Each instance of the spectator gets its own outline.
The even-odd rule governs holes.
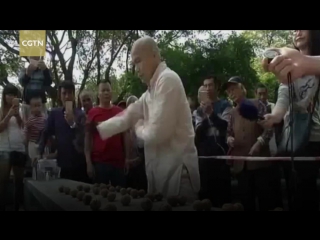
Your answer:
[[[26,144],[28,151],[29,158],[31,159],[31,164],[37,158],[39,154],[38,151],[38,142],[45,125],[46,118],[42,112],[42,103],[40,95],[39,97],[32,97],[30,100],[30,108],[31,116],[29,117],[25,123],[24,130]]]
[[[52,109],[48,117],[45,128],[43,132],[41,140],[39,144],[39,151],[41,156],[43,155],[46,144],[50,137],[54,135],[56,140],[57,148],[57,161],[60,168],[61,166],[61,178],[84,182],[89,182],[89,180],[86,171],[86,164],[84,152],[85,114],[79,109],[75,109],[75,87],[72,81],[68,81],[66,80],[61,83],[58,89],[59,94],[63,107],[60,107]],[[69,103],[73,103],[73,107],[69,108]]]
[[[125,186],[125,159],[124,136],[122,133],[116,135],[105,140],[102,140],[98,132],[96,131],[91,132],[93,133],[87,132],[86,141],[86,150],[87,172],[90,177],[94,179],[95,182],[108,184],[110,183],[115,186]],[[112,105],[111,101],[112,97],[112,90],[110,82],[101,82],[98,87],[99,106],[91,109],[88,114],[88,121],[94,125],[109,119],[123,111],[120,107]]]
[[[226,134],[231,108],[232,108],[230,104],[227,100],[218,98],[218,93],[219,85],[214,76],[209,76],[204,80],[203,85],[199,90],[199,96],[200,106],[196,112],[196,123],[195,127],[196,135],[196,144],[199,156],[210,156],[225,155],[228,151],[228,147],[226,143]],[[201,184],[200,199],[209,198],[215,207],[222,207],[223,204],[231,201],[231,180],[230,169],[225,160],[209,159],[199,159],[199,165]],[[201,98],[201,93],[204,94]]]
[[[310,74],[319,74],[319,66],[316,66],[314,61],[320,56],[320,30],[295,30],[293,40],[295,46],[300,52],[288,49],[282,49],[281,52],[285,55],[271,61],[270,66],[263,66],[269,69],[278,77],[280,81],[286,83],[279,86],[277,102],[271,114],[266,114],[263,124],[266,128],[270,128],[275,124],[280,123],[284,118],[284,126],[288,126],[289,120],[289,89],[285,79],[288,72],[283,70],[289,70],[292,76],[292,80],[296,80],[293,85],[294,91],[293,113],[307,113],[312,114],[312,121],[307,131],[311,133],[305,141],[309,143],[294,154],[304,156],[320,156],[319,146],[320,144],[320,122],[319,93],[316,97],[317,90],[319,87],[319,80],[318,75],[307,75]],[[319,194],[317,185],[317,181],[319,174],[319,169],[320,165],[319,161],[295,161],[295,167],[298,177],[296,192],[294,198],[294,202],[292,202],[292,193],[289,186],[291,178],[291,167],[290,163],[284,163],[284,171],[286,179],[288,191],[288,195],[290,210],[303,211],[319,211]],[[297,129],[293,128],[294,137],[303,136],[305,131],[302,129]],[[283,66],[287,66],[285,69],[277,67],[279,63]],[[305,64],[305,61],[311,61],[309,64]],[[315,107],[313,112],[313,102]]]
[[[42,101],[43,105],[43,113],[47,114],[46,113],[46,105],[45,107],[46,99],[46,93],[45,95],[46,88],[50,87],[52,83],[52,76],[50,71],[47,67],[43,60],[38,57],[30,57],[30,63],[28,67],[21,72],[19,78],[19,82],[24,89],[23,92],[23,99],[24,107],[23,111],[24,119],[25,121],[27,119],[30,113],[29,105],[30,103],[30,99],[34,96],[38,96],[40,92],[40,94]]]
[[[4,87],[2,94],[0,113],[0,211],[5,211],[6,191],[10,177],[11,170],[13,171],[14,177],[15,195],[14,200],[15,210],[18,211],[23,198],[23,182],[26,159],[25,148],[23,134],[23,122],[19,112],[19,92],[18,88],[10,84],[9,84]]]
[[[256,88],[255,91],[256,99],[260,99],[261,102],[264,103],[267,108],[267,112],[270,113],[271,113],[273,108],[274,108],[275,104],[268,101],[268,90],[267,88],[264,84],[260,83],[259,83]],[[275,156],[277,153],[276,139],[275,135],[276,129],[278,132],[278,128],[276,128],[274,133],[269,143],[270,148],[270,152],[272,156]]]
[[[84,111],[86,115],[87,115],[89,111],[93,106],[93,97],[91,92],[87,90],[83,90],[80,94],[80,101],[82,110]]]
[[[246,89],[245,88],[240,77],[231,77],[226,85],[227,92],[228,96],[238,105],[231,111],[231,117],[228,126],[227,141],[230,148],[229,154],[233,156],[270,156],[269,142],[274,130],[264,130],[256,121],[252,121],[243,117],[239,112],[240,104],[241,102],[246,100]],[[280,207],[278,199],[279,189],[277,189],[280,185],[275,183],[276,181],[280,181],[280,174],[278,166],[268,161],[254,162],[256,161],[244,161],[236,160],[233,164],[233,169],[238,179],[238,186],[240,195],[240,199],[246,211],[256,211],[256,197],[258,200],[260,211],[268,211]],[[259,114],[262,117],[267,111],[266,106],[259,100],[248,100],[258,108]]]

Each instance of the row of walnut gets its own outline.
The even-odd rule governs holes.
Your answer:
[[[59,187],[59,192],[64,193],[73,197],[81,201],[86,205],[90,205],[91,209],[94,211],[117,211],[117,207],[113,203],[116,199],[116,192],[119,192],[122,196],[120,201],[123,206],[129,206],[132,199],[142,198],[140,206],[143,211],[149,211],[153,210],[153,201],[162,201],[163,197],[162,193],[150,194],[152,193],[147,193],[143,190],[138,190],[130,188],[122,188],[119,186],[115,187],[110,185],[102,184],[104,183],[99,184],[95,183],[92,188],[88,185],[80,185],[76,187],[78,188],[72,190],[68,187],[62,186]],[[172,196],[167,198],[167,202],[160,206],[159,211],[172,211],[173,207],[181,206],[185,206],[187,202],[187,198],[183,196]],[[211,201],[208,199],[201,200],[203,201],[197,200],[193,203],[193,209],[196,211],[211,211],[212,207]],[[244,211],[243,206],[239,203],[234,204],[225,204],[222,208],[223,211]],[[101,210],[101,201],[90,194],[91,190],[94,195],[100,195],[108,200],[108,204],[103,208]]]

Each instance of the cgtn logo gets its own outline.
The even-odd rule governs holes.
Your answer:
[[[46,48],[46,31],[44,30],[20,30],[19,33],[19,37],[20,55],[21,57],[25,57],[36,56],[43,57],[45,56]]]
[[[28,47],[28,46],[30,47],[35,46],[39,47],[40,46],[44,46],[44,41],[40,40],[23,40],[22,42],[22,46]]]

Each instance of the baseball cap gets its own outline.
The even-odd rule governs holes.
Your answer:
[[[242,81],[241,77],[237,76],[234,76],[230,78],[227,82],[228,83],[223,84],[222,89],[224,91],[232,84],[236,84],[243,83],[243,79]]]

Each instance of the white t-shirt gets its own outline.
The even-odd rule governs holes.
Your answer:
[[[24,138],[23,129],[19,126],[16,118],[12,117],[9,121],[7,128],[2,132],[0,134],[0,151],[5,152],[17,151],[21,152],[25,152]]]

